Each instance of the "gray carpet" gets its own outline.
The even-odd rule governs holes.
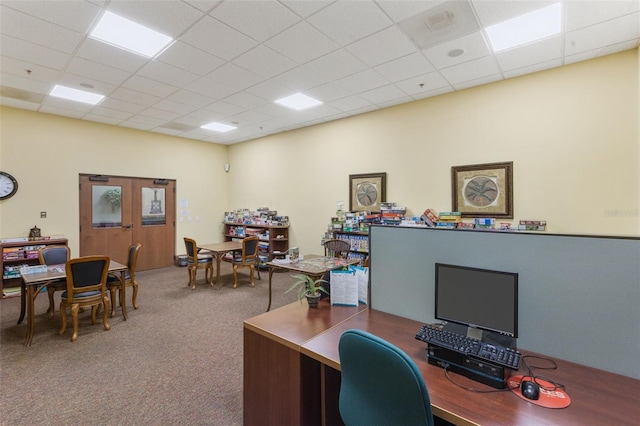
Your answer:
[[[198,286],[192,291],[187,285],[187,268],[172,267],[137,273],[140,288],[138,298],[139,310],[132,309],[130,288],[127,302],[128,320],[124,322],[119,307],[116,316],[110,319],[111,331],[105,331],[100,320],[92,326],[89,309],[80,314],[79,336],[75,343],[70,342],[70,324],[64,337],[57,334],[61,323],[58,311],[59,294],[56,294],[56,313],[53,319],[47,317],[48,298],[44,292],[36,299],[35,332],[31,348],[23,346],[27,323],[16,325],[20,309],[20,298],[0,300],[0,425],[64,425],[86,423],[109,425],[242,425],[242,405],[243,321],[264,312],[268,302],[268,275],[265,271],[252,289],[248,283],[248,269],[244,268],[238,289],[232,289],[231,265],[223,262],[222,271],[224,285],[220,291],[204,283],[203,271],[198,271]],[[295,301],[296,294],[284,292],[292,281],[288,273],[275,273],[273,279],[273,309]]]

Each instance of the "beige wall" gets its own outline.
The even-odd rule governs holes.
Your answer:
[[[224,210],[267,206],[291,217],[291,244],[300,246],[303,253],[319,252],[321,237],[340,199],[349,207],[348,176],[355,173],[387,172],[387,199],[408,207],[410,213],[420,214],[427,206],[440,211],[451,209],[450,166],[513,160],[515,219],[548,220],[548,232],[640,235],[639,71],[638,50],[618,54],[424,100],[300,130],[288,132],[228,147],[9,108],[0,108],[0,169],[12,173],[21,183],[16,197],[0,202],[0,237],[25,236],[35,224],[48,234],[59,233],[67,235],[74,250],[78,247],[78,173],[172,178],[177,180],[177,200],[187,200],[192,219],[199,215],[202,221],[177,223],[177,253],[183,253],[182,236],[193,235],[201,241],[219,242]],[[224,174],[223,163],[231,162],[231,172]],[[39,211],[47,211],[48,219],[40,219]]]
[[[329,123],[230,146],[229,157],[232,168],[229,190],[229,208],[267,206],[291,217],[292,243],[300,246],[303,253],[318,252],[321,236],[335,211],[337,200],[349,201],[348,176],[356,173],[387,172],[387,200],[406,206],[411,213],[418,214],[430,207],[443,212],[451,209],[451,166],[508,161],[514,162],[514,219],[548,220],[548,232],[640,235],[640,203],[638,50],[630,51],[424,100]]]
[[[19,181],[19,190],[15,196],[0,203],[0,237],[28,236],[29,229],[35,225],[41,228],[43,235],[63,234],[68,238],[73,255],[79,255],[79,229],[78,177],[80,173],[175,179],[177,188],[176,200],[187,200],[188,208],[176,207],[177,218],[186,210],[193,219],[189,223],[186,214],[183,222],[177,221],[176,244],[177,253],[184,253],[183,236],[193,236],[203,241],[220,241],[220,221],[227,206],[228,176],[222,167],[227,160],[227,146],[201,142],[107,125],[10,108],[1,108],[0,169],[10,173]],[[47,211],[47,219],[40,219],[40,211]],[[201,221],[194,221],[197,215]]]

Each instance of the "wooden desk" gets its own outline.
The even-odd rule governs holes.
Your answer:
[[[211,244],[198,245],[198,249],[209,251],[215,257],[216,261],[216,280],[219,289],[221,288],[220,273],[220,267],[222,258],[224,257],[226,253],[234,251],[242,250],[242,241],[228,241],[224,242]]]
[[[18,324],[23,322],[25,315],[25,307],[27,315],[27,332],[24,344],[26,346],[30,346],[32,342],[34,331],[34,321],[35,299],[48,282],[66,278],[65,265],[52,265],[47,268],[47,272],[22,275],[21,296],[21,312],[18,320]],[[127,319],[126,308],[126,291],[125,278],[127,266],[111,260],[109,266],[109,272],[115,273],[119,271],[121,283],[119,295],[124,321]]]
[[[296,410],[311,409],[319,420],[304,418],[304,423],[293,417],[279,424],[341,424],[337,405],[340,381],[338,347],[339,338],[346,329],[356,328],[368,331],[394,344],[411,356],[422,373],[428,388],[434,415],[457,425],[620,424],[635,424],[640,416],[640,380],[556,359],[558,369],[545,374],[564,385],[572,401],[570,407],[563,409],[550,409],[539,407],[519,398],[510,391],[486,393],[471,392],[460,388],[446,379],[443,369],[426,363],[426,344],[413,338],[422,323],[393,315],[360,307],[355,314],[340,313],[344,307],[330,306],[325,300],[325,305],[310,317],[306,306],[295,303],[245,322],[245,342],[244,401],[245,425],[272,424],[259,416],[267,413],[275,419]],[[285,346],[289,348],[288,358],[262,359],[262,352],[255,347],[255,336],[247,337],[247,333],[258,334],[251,328],[258,318],[261,326],[259,330],[261,348],[272,353]],[[496,390],[490,387],[451,372],[450,377],[459,385],[479,390]],[[257,382],[264,381],[261,401],[250,386]],[[289,367],[291,374],[286,378],[270,371]],[[261,358],[264,364],[261,369],[256,369],[257,358]],[[282,401],[269,399],[272,393],[278,394]],[[291,326],[277,323],[286,319]],[[345,317],[343,321],[333,321],[341,315]],[[538,355],[523,349],[523,354]],[[306,322],[298,322],[306,314]],[[295,401],[300,401],[299,407],[294,407]],[[303,382],[296,382],[297,378],[304,378]]]
[[[312,254],[305,255],[303,259],[293,263],[288,263],[273,261],[266,263],[269,271],[269,301],[267,311],[270,311],[272,300],[272,276],[275,270],[278,269],[302,273],[308,275],[314,280],[320,279],[329,271],[339,269],[345,266],[359,263],[359,259],[345,259]]]
[[[308,358],[300,356],[300,348],[304,343],[365,309],[362,305],[357,307],[341,307],[337,309],[330,306],[328,299],[321,299],[318,309],[309,309],[306,300],[287,305],[273,311],[259,315],[244,322],[244,368],[243,385],[244,425],[313,425],[315,419],[320,417],[319,383],[320,375],[320,364]]]

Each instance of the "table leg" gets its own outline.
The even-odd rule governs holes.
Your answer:
[[[124,270],[120,272],[120,279],[121,283],[120,290],[120,301],[123,317],[125,321],[127,320],[126,303],[126,270],[125,272]]]
[[[222,258],[225,254],[224,252],[217,252],[215,253],[216,261],[216,282],[218,285],[218,289],[221,290],[222,282],[221,284],[220,275],[220,270]]]
[[[17,324],[21,324],[24,319],[26,310],[26,295],[27,291],[25,283],[21,280],[21,309],[19,318]]]
[[[270,310],[272,302],[272,276],[274,272],[275,268],[273,266],[269,266],[268,268],[269,272],[269,289],[268,291],[269,295],[269,299],[268,306],[266,311],[268,312]]]
[[[27,304],[27,333],[24,344],[26,347],[31,345],[34,332],[34,313],[35,305],[34,300],[38,290],[40,289],[36,289],[37,286],[29,285],[26,290]]]

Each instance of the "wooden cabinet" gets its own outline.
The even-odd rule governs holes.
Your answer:
[[[224,222],[224,237],[225,241],[230,241],[234,239],[241,239],[245,237],[254,235],[258,236],[260,240],[259,247],[259,253],[262,263],[272,260],[281,253],[284,255],[289,248],[289,225],[244,224],[228,222]]]
[[[68,240],[64,238],[40,240],[15,242],[4,242],[0,244],[2,255],[1,261],[2,279],[0,282],[3,298],[15,295],[20,295],[20,291],[16,291],[20,286],[20,277],[19,270],[21,266],[39,264],[38,255],[38,250],[43,247],[50,245],[68,245]],[[12,291],[5,291],[5,289],[12,289]]]
[[[368,232],[358,231],[343,231],[335,230],[333,233],[333,238],[347,241],[350,245],[350,249],[349,258],[359,259],[362,264],[369,255],[369,236]]]

